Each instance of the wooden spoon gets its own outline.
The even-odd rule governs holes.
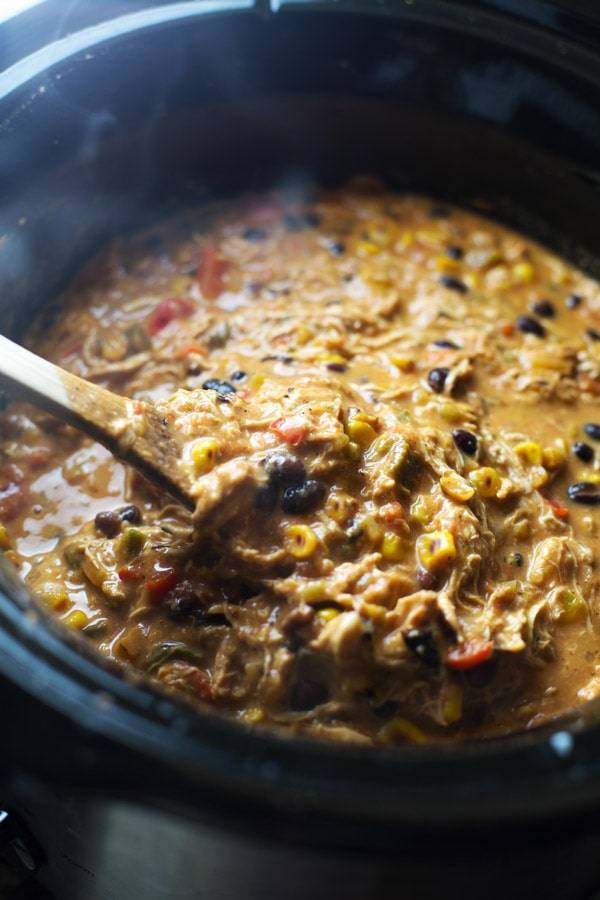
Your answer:
[[[182,448],[151,402],[142,403],[120,396],[71,374],[0,335],[0,380],[6,383],[14,394],[50,412],[102,444],[114,455],[141,472],[146,478],[165,490],[189,509],[195,509],[195,500],[190,494],[191,484],[180,466]],[[133,426],[136,420],[144,426],[139,432]]]

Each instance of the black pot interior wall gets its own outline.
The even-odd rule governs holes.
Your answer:
[[[445,30],[391,17],[294,13],[265,19],[243,13],[194,21],[120,38],[58,64],[0,100],[0,197],[0,314],[4,329],[18,331],[31,320],[31,314],[53,296],[81,262],[109,237],[140,227],[180,206],[191,206],[216,195],[268,184],[307,189],[316,182],[340,181],[356,171],[381,173],[400,189],[417,190],[479,206],[554,245],[591,270],[600,245],[595,219],[599,183],[591,166],[600,151],[599,105],[600,79],[584,78],[573,55],[566,66],[553,65],[552,48],[538,47],[535,60],[512,48],[510,32],[504,31],[501,42],[466,37],[459,29]]]

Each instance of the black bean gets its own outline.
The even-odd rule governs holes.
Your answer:
[[[572,449],[575,456],[583,462],[589,463],[594,459],[594,449],[587,443],[578,441],[573,444]]]
[[[259,242],[267,238],[267,234],[264,229],[257,227],[249,227],[243,232],[243,237],[246,241],[253,242]]]
[[[433,668],[439,667],[440,661],[440,656],[434,636],[430,629],[421,629],[413,628],[403,634],[404,641],[407,647],[427,666]]]
[[[554,318],[556,311],[554,304],[549,300],[543,299],[534,302],[531,308],[533,313],[543,318]]]
[[[139,524],[142,520],[141,510],[136,505],[128,505],[121,508],[118,511],[119,518],[123,521],[133,524]]]
[[[318,227],[321,221],[320,217],[317,213],[309,211],[301,214],[291,214],[285,215],[283,221],[286,228],[289,232],[297,232]]]
[[[523,315],[517,318],[516,323],[517,327],[521,332],[535,335],[539,337],[545,337],[546,331],[543,325],[535,319],[529,316]]]
[[[567,496],[573,501],[583,505],[600,505],[600,486],[591,482],[583,482],[570,484],[567,489]]]
[[[264,460],[264,466],[265,470],[269,476],[270,483],[279,487],[285,487],[299,485],[304,483],[306,479],[306,471],[303,462],[299,459],[282,452],[275,452]]]
[[[120,532],[121,520],[118,513],[114,511],[101,511],[95,517],[94,522],[96,529],[107,537],[114,537]]]
[[[341,241],[335,240],[331,240],[328,245],[329,250],[333,256],[340,256],[344,254],[346,250],[346,245]]]
[[[440,393],[443,391],[446,380],[450,370],[445,367],[437,367],[428,372],[427,379],[429,385],[435,393]]]
[[[297,515],[313,511],[321,504],[325,496],[326,490],[325,485],[320,481],[309,479],[301,484],[287,487],[282,496],[281,503],[282,510],[286,513]]]
[[[341,373],[345,372],[347,369],[347,364],[337,362],[327,363],[326,367],[328,370]]]
[[[328,691],[327,686],[317,681],[309,680],[302,680],[295,683],[292,689],[290,699],[290,708],[295,711],[307,711],[326,702],[328,698]]]
[[[463,250],[460,246],[454,245],[449,245],[446,249],[446,254],[449,258],[457,260],[462,258],[463,254]]]
[[[222,395],[236,393],[235,387],[228,382],[217,379],[209,379],[202,384],[202,389],[213,390],[219,394]]]
[[[433,346],[435,346],[444,349],[459,349],[459,346],[455,343],[449,340],[444,339],[440,339],[433,342]]]
[[[467,455],[472,456],[476,454],[478,447],[478,440],[476,434],[464,429],[457,429],[452,432],[452,436],[455,444],[459,450]]]
[[[591,438],[596,441],[600,441],[600,424],[594,423],[587,423],[584,427],[585,433]]]
[[[199,609],[191,611],[191,616],[192,624],[196,627],[231,627],[231,623],[223,613],[209,613]]]
[[[468,289],[465,284],[454,276],[446,275],[441,275],[438,279],[438,283],[450,290],[453,290],[460,293],[467,293]]]
[[[577,294],[571,294],[565,299],[565,304],[568,309],[574,309],[578,307],[581,303],[583,298]]]
[[[524,556],[519,552],[517,551],[512,554],[511,562],[518,567],[522,567],[524,563]]]
[[[586,335],[591,339],[594,341],[600,341],[600,332],[595,329],[591,328],[587,328],[589,329],[586,329]]]
[[[236,370],[231,376],[231,381],[239,382],[243,380],[247,377],[247,373],[242,370]]]
[[[270,483],[258,487],[254,499],[254,505],[256,509],[267,512],[273,510],[277,504],[278,496],[278,492],[276,486]]]

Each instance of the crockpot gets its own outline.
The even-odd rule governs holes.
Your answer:
[[[4,28],[0,49],[9,65],[0,76],[0,322],[3,331],[18,336],[37,313],[46,311],[76,268],[103,243],[185,207],[251,187],[337,183],[358,172],[377,172],[398,190],[419,191],[480,209],[544,241],[593,274],[598,274],[600,158],[600,15],[593,3],[505,0],[483,2],[307,0],[192,0],[188,2],[79,4],[47,0]],[[6,562],[0,569],[0,851],[21,871],[36,870],[35,898],[47,889],[56,900],[158,900],[162,898],[366,898],[389,892],[408,900],[445,896],[589,898],[600,889],[600,709],[593,703],[545,728],[483,742],[381,750],[284,737],[193,710],[112,668],[40,611]]]

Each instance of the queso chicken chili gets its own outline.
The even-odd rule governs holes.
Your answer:
[[[85,378],[142,401],[151,398],[185,446],[181,463],[193,482],[198,507],[192,516],[88,439],[30,407],[12,405],[2,414],[0,542],[39,599],[104,653],[185,697],[242,719],[326,738],[388,744],[454,740],[528,728],[600,694],[597,551],[600,508],[600,290],[598,284],[531,241],[475,214],[359,183],[304,203],[275,194],[193,214],[131,241],[116,243],[77,280],[51,321],[39,326],[30,343],[39,352]]]

